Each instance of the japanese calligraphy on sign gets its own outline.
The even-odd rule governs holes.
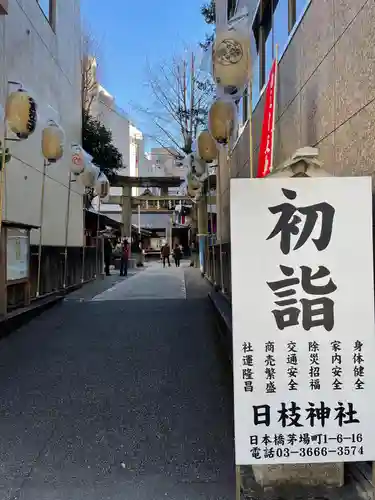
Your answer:
[[[375,460],[375,435],[373,428],[375,405],[373,398],[375,387],[375,357],[371,178],[314,178],[234,179],[231,183],[231,215],[233,346],[236,458],[237,465],[259,464],[333,462]]]

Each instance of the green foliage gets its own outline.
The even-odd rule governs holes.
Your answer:
[[[207,24],[211,25],[215,23],[215,0],[210,0],[209,3],[204,4],[201,9],[201,12]]]
[[[115,179],[118,170],[123,167],[123,160],[122,155],[112,143],[112,133],[97,119],[91,116],[87,111],[83,111],[82,132],[82,145],[84,150],[93,157],[92,163],[100,169],[107,177],[110,183]],[[90,208],[94,197],[94,188],[86,188],[85,204],[86,208]]]
[[[201,13],[204,17],[205,21],[208,25],[214,25],[215,23],[215,0],[210,0],[208,3],[204,4],[201,8]],[[211,34],[206,34],[205,41],[200,43],[201,48],[202,48],[206,51],[212,43],[214,39],[214,35],[213,33]]]
[[[92,161],[107,177],[110,182],[114,179],[118,170],[123,168],[123,160],[122,155],[112,143],[112,133],[97,119],[84,112],[83,115],[82,138],[82,145],[84,150],[93,157]]]

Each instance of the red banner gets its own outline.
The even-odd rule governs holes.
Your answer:
[[[276,88],[277,66],[277,60],[275,59],[272,66],[266,90],[265,101],[265,106],[263,123],[258,162],[258,168],[257,177],[262,178],[266,176],[271,172],[273,160],[274,135],[274,131],[276,99]]]

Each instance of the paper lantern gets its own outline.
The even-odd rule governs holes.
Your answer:
[[[200,182],[199,181],[196,177],[195,175],[190,172],[189,172],[187,176],[187,191],[188,195],[194,198],[199,192],[201,188]]]
[[[6,103],[6,110],[5,112],[8,125],[11,131],[16,134],[19,139],[26,139],[35,131],[37,120],[37,105],[34,99],[25,90],[21,89],[9,94]]]
[[[53,121],[49,121],[47,125],[42,132],[42,142],[41,146],[43,155],[50,163],[54,163],[63,157],[64,149],[64,142],[65,138],[63,129]]]
[[[234,131],[237,109],[234,103],[230,100],[218,99],[212,105],[209,111],[208,121],[209,123],[209,129],[212,136],[218,143],[223,145],[228,143]]]
[[[86,153],[80,145],[75,143],[71,145],[71,156],[70,169],[73,174],[77,176],[81,174],[85,170],[85,165],[91,163],[92,157]]]
[[[201,159],[197,153],[193,153],[192,157],[193,156],[191,164],[191,172],[198,178],[205,174],[206,170],[206,163],[202,158]]]
[[[208,130],[203,130],[200,134],[198,138],[198,153],[200,158],[206,162],[210,163],[216,159],[218,153],[216,144],[212,136]]]
[[[90,162],[85,164],[85,167],[83,171],[78,177],[79,182],[85,187],[90,188],[94,188],[100,174],[100,169],[94,165]]]
[[[95,184],[95,190],[98,196],[102,199],[107,198],[109,194],[110,186],[108,179],[105,175],[101,172],[98,177]]]
[[[212,54],[213,74],[215,82],[219,85],[224,87],[237,88],[244,87],[248,81],[249,77],[249,68],[251,67],[250,52],[250,36],[246,31],[226,30],[227,31],[218,32],[212,48]]]

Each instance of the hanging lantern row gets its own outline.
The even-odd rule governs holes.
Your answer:
[[[5,117],[8,127],[20,140],[24,140],[34,133],[37,123],[38,118],[36,101],[25,89],[22,88],[10,93],[6,100]],[[70,170],[79,180],[85,187],[95,188],[98,194],[102,199],[108,196],[110,187],[109,182],[106,176],[100,172],[100,169],[92,164],[92,157],[84,151],[82,147],[78,144],[72,144],[71,149],[71,157]],[[42,130],[41,149],[43,157],[50,163],[54,163],[61,159],[64,153],[65,135],[63,130],[54,120],[49,120],[47,124]],[[9,162],[11,158],[10,149],[5,149],[5,163]],[[0,160],[3,155],[3,149],[0,144]]]

